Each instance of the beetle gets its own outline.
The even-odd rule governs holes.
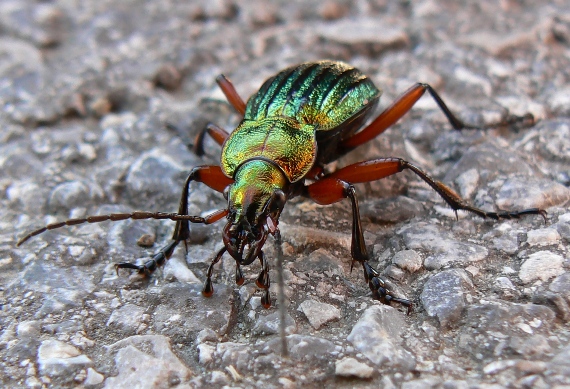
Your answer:
[[[269,235],[274,237],[280,258],[281,237],[278,226],[280,215],[287,201],[297,196],[309,198],[323,206],[346,199],[350,200],[352,211],[351,269],[356,262],[361,266],[373,297],[383,303],[397,302],[411,310],[413,303],[392,293],[376,269],[370,266],[360,218],[356,192],[353,184],[378,180],[405,170],[410,170],[435,190],[454,211],[465,210],[483,218],[512,219],[527,215],[541,215],[546,222],[546,211],[536,208],[514,211],[489,212],[470,205],[444,183],[435,180],[414,164],[400,158],[379,158],[352,164],[329,173],[324,170],[326,165],[381,134],[408,112],[427,90],[455,130],[485,128],[534,122],[533,116],[509,116],[498,122],[479,127],[465,123],[456,117],[432,87],[424,83],[415,84],[398,98],[368,125],[364,125],[378,104],[381,92],[368,77],[355,68],[342,62],[325,60],[291,66],[265,81],[259,90],[245,103],[227,77],[220,75],[216,80],[231,106],[244,117],[232,133],[214,125],[209,125],[197,135],[194,148],[198,155],[204,154],[204,138],[207,134],[222,147],[220,165],[194,167],[184,183],[178,213],[146,212],[120,213],[84,217],[47,225],[28,234],[19,240],[18,245],[45,231],[78,224],[131,219],[168,219],[176,221],[172,241],[141,265],[124,262],[116,264],[116,269],[132,269],[142,274],[150,274],[165,263],[180,242],[186,242],[190,235],[189,223],[211,224],[225,217],[227,221],[222,234],[224,247],[218,251],[209,266],[202,292],[208,298],[214,291],[212,280],[213,267],[226,252],[236,261],[235,281],[239,286],[245,281],[241,268],[258,259],[261,264],[261,271],[255,283],[263,290],[262,304],[266,309],[271,305],[269,269],[263,248]],[[228,206],[204,217],[188,215],[189,186],[193,182],[202,183],[224,195]]]

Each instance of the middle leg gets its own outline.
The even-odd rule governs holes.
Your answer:
[[[386,284],[377,271],[372,268],[368,262],[369,258],[366,247],[359,213],[359,209],[354,186],[343,180],[329,177],[325,178],[305,187],[305,195],[321,205],[326,205],[334,203],[346,198],[350,199],[352,208],[352,215],[353,219],[352,228],[351,255],[352,258],[351,271],[355,261],[361,264],[363,268],[365,281],[367,282],[372,292],[374,298],[386,304],[392,301],[397,302],[406,307],[409,314],[412,309],[412,304],[409,300],[397,297],[387,288]]]

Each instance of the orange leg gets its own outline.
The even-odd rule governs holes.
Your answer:
[[[368,283],[374,298],[386,304],[392,301],[397,302],[407,307],[409,313],[411,312],[412,304],[409,300],[396,297],[388,289],[377,271],[368,264],[369,257],[366,249],[355,190],[353,185],[347,182],[337,178],[326,176],[325,178],[305,187],[305,195],[322,205],[331,204],[348,197],[351,201],[353,218],[352,231],[351,253],[352,259],[351,270],[355,260],[362,264],[365,280]]]
[[[474,207],[470,205],[451,189],[441,182],[433,179],[425,172],[418,167],[400,158],[382,158],[353,164],[345,167],[325,176],[325,179],[334,179],[346,181],[352,183],[360,183],[378,180],[396,173],[400,172],[405,169],[409,169],[417,175],[437,192],[456,213],[459,210],[466,210],[484,218],[503,219],[509,219],[518,218],[523,215],[528,215],[532,214],[541,215],[546,220],[546,211],[537,208],[533,208],[519,211],[488,212]]]
[[[229,103],[233,106],[236,111],[242,115],[246,114],[245,113],[246,105],[242,98],[238,94],[234,86],[228,78],[223,75],[219,75],[216,79],[217,83],[226,97]]]
[[[210,135],[210,136],[217,144],[222,145],[229,135],[224,129],[213,124],[208,124],[206,128],[205,128],[197,134],[195,139],[193,148],[195,153],[199,156],[203,156],[205,154],[204,147],[204,138],[206,134]]]
[[[498,122],[486,124],[482,126],[477,126],[465,123],[456,117],[449,109],[445,103],[437,93],[430,85],[422,83],[417,83],[409,89],[388,107],[371,123],[366,127],[357,133],[343,141],[340,146],[340,152],[344,154],[348,151],[375,138],[395,123],[412,108],[419,99],[428,91],[445,115],[455,130],[468,129],[482,129],[517,124],[517,123],[530,124],[534,124],[534,119],[530,113],[522,117],[511,115]]]

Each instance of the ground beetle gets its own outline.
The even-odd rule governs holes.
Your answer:
[[[325,172],[324,166],[378,136],[410,110],[422,95],[428,90],[455,130],[485,128],[533,122],[532,116],[509,116],[500,122],[479,126],[468,125],[453,115],[441,98],[428,84],[418,83],[410,88],[368,125],[359,131],[375,108],[381,94],[369,78],[353,67],[338,61],[320,61],[291,66],[265,81],[259,90],[245,104],[228,78],[221,75],[216,80],[230,103],[244,118],[231,134],[212,124],[198,134],[194,146],[197,154],[202,156],[204,136],[208,135],[222,147],[220,166],[198,166],[190,172],[183,188],[178,213],[138,212],[91,216],[48,225],[23,237],[17,245],[42,232],[70,225],[130,219],[169,219],[177,221],[172,241],[142,265],[119,263],[116,268],[134,269],[143,274],[149,274],[165,263],[179,243],[189,238],[189,222],[211,224],[226,216],[227,222],[222,234],[224,246],[210,263],[202,292],[205,297],[213,294],[212,269],[226,251],[236,260],[236,282],[239,286],[245,281],[240,265],[248,265],[258,258],[262,269],[256,281],[257,286],[264,290],[262,305],[267,308],[271,305],[269,290],[270,285],[268,264],[262,249],[269,234],[274,235],[279,261],[281,244],[278,222],[285,203],[294,196],[304,196],[320,204],[332,204],[348,197],[352,206],[352,264],[359,262],[374,298],[384,303],[395,301],[411,309],[412,303],[391,293],[377,271],[368,264],[368,256],[359,214],[358,202],[353,184],[378,180],[407,169],[412,171],[435,190],[455,212],[465,210],[484,218],[509,219],[531,214],[540,215],[546,220],[546,211],[536,208],[507,212],[488,212],[469,205],[446,185],[433,179],[417,166],[400,158],[380,158],[353,164],[330,173]],[[223,194],[228,206],[205,217],[188,215],[189,184],[194,181],[200,182]]]

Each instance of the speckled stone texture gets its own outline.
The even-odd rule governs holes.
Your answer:
[[[176,1],[172,0],[64,1],[2,0],[0,4],[0,382],[2,388],[148,388],[279,387],[492,388],[499,387],[542,388],[570,385],[570,78],[570,4],[566,1],[436,1],[336,0],[320,2],[240,0]],[[429,95],[421,99],[407,115],[383,135],[332,165],[328,170],[361,160],[391,156],[409,159],[479,207],[487,210],[541,207],[549,211],[546,225],[539,216],[496,222],[460,212],[457,217],[430,188],[409,172],[357,187],[371,264],[383,273],[397,294],[414,302],[413,313],[373,301],[360,268],[350,269],[350,204],[345,200],[327,208],[299,198],[288,203],[281,217],[287,306],[286,329],[290,358],[281,358],[277,308],[263,309],[254,281],[260,270],[258,263],[243,268],[247,282],[239,288],[234,283],[234,261],[226,256],[214,270],[214,297],[206,299],[199,293],[209,263],[221,246],[221,222],[208,226],[193,225],[187,253],[181,244],[165,267],[146,280],[125,270],[116,275],[113,263],[144,260],[169,241],[175,223],[167,221],[126,221],[76,226],[38,235],[17,249],[14,243],[26,233],[47,223],[87,215],[138,210],[176,212],[183,180],[193,166],[218,163],[220,148],[208,139],[204,158],[197,157],[187,146],[210,121],[231,131],[240,120],[215,84],[216,75],[226,73],[244,99],[256,91],[266,78],[294,63],[325,58],[347,61],[366,73],[384,93],[380,105],[384,107],[417,81],[430,83],[461,119],[480,125],[513,114],[531,113],[539,120],[533,127],[454,131]],[[225,206],[224,197],[201,185],[191,186],[190,213],[200,216]],[[271,264],[271,297],[276,303],[275,249],[270,237],[265,251]]]

